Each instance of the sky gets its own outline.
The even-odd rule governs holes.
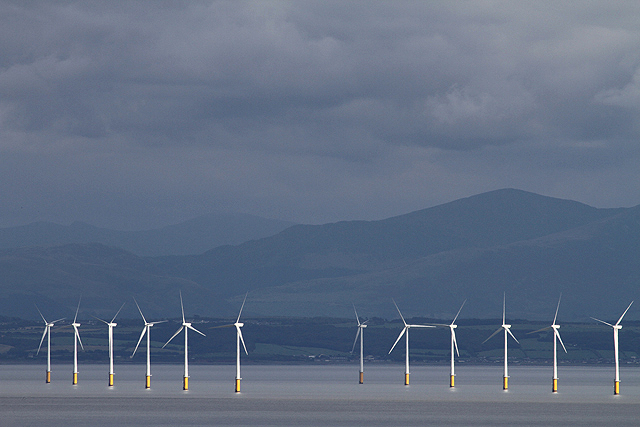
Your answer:
[[[179,222],[210,212],[242,212],[276,219],[315,224],[354,219],[382,219],[499,188],[516,188],[605,208],[640,205],[640,2],[634,1],[294,1],[0,1],[0,228],[46,220],[68,225],[75,220],[117,229],[145,229]]]

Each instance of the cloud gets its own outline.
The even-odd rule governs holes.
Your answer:
[[[567,2],[352,2],[334,1],[270,2],[180,1],[111,3],[82,1],[62,2],[0,2],[0,161],[0,165],[21,177],[0,183],[0,189],[28,209],[0,208],[0,225],[36,218],[79,219],[106,224],[133,223],[132,217],[156,216],[158,224],[218,208],[312,222],[352,218],[377,218],[500,187],[517,187],[595,204],[640,204],[640,193],[633,187],[611,189],[637,173],[637,160],[640,39],[637,2],[575,4]],[[593,173],[606,175],[602,185],[587,189],[579,180]]]

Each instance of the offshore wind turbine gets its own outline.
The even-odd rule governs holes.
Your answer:
[[[71,325],[74,330],[74,352],[73,375],[73,380],[72,384],[77,385],[78,377],[78,373],[77,352],[78,354],[77,346],[79,342],[82,349],[84,350],[80,337],[78,328],[82,325],[77,322],[77,317],[81,300],[80,297],[77,309],[75,314],[73,323]]]
[[[619,359],[618,336],[618,332],[623,326],[619,324],[633,303],[635,301],[632,301],[616,323],[614,325],[595,318],[591,317],[592,319],[607,325],[613,328],[614,353],[615,363],[615,368],[614,391],[614,395],[619,395],[619,381],[620,383],[619,374]]]
[[[355,346],[358,340],[358,337],[360,337],[360,361],[359,380],[359,384],[363,384],[363,338],[364,330],[367,326],[365,321],[361,323],[356,309],[354,304],[354,310],[356,318],[358,325],[358,329],[356,335],[351,352],[352,354],[355,349]]]
[[[450,324],[435,324],[438,326],[444,326],[450,328],[451,338],[451,351],[450,374],[450,386],[451,388],[455,387],[455,354],[459,355],[459,354],[455,332],[457,326],[455,323],[460,313],[466,302],[466,299],[462,304],[456,315]]]
[[[408,386],[409,384],[409,374],[410,376],[409,367],[409,329],[413,327],[414,328],[435,328],[435,326],[429,325],[421,325],[407,324],[395,301],[392,300],[404,324],[404,327],[389,352],[389,354],[391,353],[403,335],[406,335],[406,340],[405,373],[405,385]]]
[[[145,325],[143,329],[134,351],[130,357],[133,358],[145,334],[147,335],[147,342],[146,365],[146,373],[145,388],[148,389],[150,388],[151,373],[150,372],[150,328],[156,324],[166,322],[167,320],[160,321],[154,322],[147,322],[137,302],[134,297],[134,301],[141,315]]]
[[[503,311],[502,324],[500,328],[499,328],[484,341],[483,344],[485,343],[499,332],[504,331],[504,359],[503,382],[503,390],[508,390],[508,379],[509,378],[508,371],[508,334],[519,344],[519,342],[510,330],[511,326],[512,325],[506,324],[505,320],[506,294],[503,294]]]
[[[566,348],[563,343],[558,330],[561,326],[556,324],[556,321],[560,303],[561,297],[563,295],[560,295],[553,322],[550,326],[534,331],[530,332],[529,334],[537,333],[551,329],[554,331],[553,346],[553,375],[552,392],[557,394],[558,386],[558,381],[557,358],[557,342],[559,341],[566,354],[567,352]]]
[[[184,339],[185,337],[184,346],[184,367],[183,386],[183,390],[188,390],[188,381],[189,377],[188,370],[188,330],[190,329],[204,336],[207,336],[193,327],[191,323],[185,321],[184,310],[182,297],[180,291],[180,299],[182,314],[182,325],[170,339],[164,344],[162,348],[163,348],[173,340],[178,334],[184,330]]]
[[[109,353],[109,377],[108,384],[111,388],[114,384],[114,375],[113,352],[113,329],[118,325],[114,321],[117,316],[126,303],[123,303],[110,322],[104,320],[93,316],[95,318],[100,321],[104,323],[108,326],[108,331]]]
[[[215,327],[215,328],[236,327],[236,367],[235,388],[235,392],[238,393],[240,392],[241,375],[240,374],[240,344],[241,342],[245,352],[248,356],[248,352],[242,335],[241,328],[245,325],[240,322],[240,318],[243,308],[245,304],[248,293],[247,292],[244,299],[239,312],[236,322],[232,324],[224,325]]]
[[[39,309],[36,304],[36,308],[44,322],[45,326],[41,340],[36,355],[39,353],[46,334],[47,338],[47,362],[46,379],[46,383],[51,383],[51,361],[50,357],[51,353],[50,340],[50,330],[56,322],[63,320],[64,318],[59,319],[49,322],[45,319],[43,315]]]

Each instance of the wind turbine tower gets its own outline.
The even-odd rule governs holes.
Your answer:
[[[80,297],[76,312],[74,318],[74,320],[71,326],[73,327],[74,331],[74,352],[73,375],[73,379],[72,384],[77,386],[78,378],[78,368],[77,357],[78,351],[77,346],[79,342],[82,349],[84,350],[80,337],[78,328],[82,325],[77,322],[77,317],[81,300]]]
[[[506,294],[503,294],[503,312],[502,323],[501,327],[488,337],[483,343],[485,343],[494,336],[501,331],[504,331],[504,358],[503,381],[503,390],[508,390],[508,377],[509,379],[508,370],[508,334],[519,344],[519,342],[510,330],[511,326],[510,324],[506,324],[505,320]]]
[[[240,372],[240,353],[241,355],[240,345],[242,342],[242,347],[244,348],[245,354],[249,355],[240,329],[245,325],[240,322],[241,313],[245,304],[248,293],[247,292],[244,299],[239,312],[236,322],[232,324],[225,325],[214,327],[217,328],[236,327],[236,367],[235,388],[235,392],[238,393],[240,392],[241,375]]]
[[[146,371],[145,388],[148,389],[150,388],[151,375],[150,368],[150,328],[156,324],[166,322],[166,320],[155,322],[147,322],[137,302],[134,297],[134,301],[138,309],[145,324],[139,339],[133,353],[130,357],[133,358],[145,334],[147,335],[147,343],[146,366]]]
[[[56,322],[63,320],[63,318],[59,319],[49,322],[45,319],[43,315],[39,309],[36,304],[36,308],[44,322],[45,326],[41,340],[36,355],[39,354],[45,335],[47,336],[47,362],[46,379],[46,383],[51,383],[51,362],[50,355],[51,357],[50,335],[50,331]]]
[[[405,364],[405,385],[408,386],[409,384],[409,378],[410,374],[409,369],[409,329],[413,327],[414,328],[435,328],[435,326],[429,325],[423,325],[407,324],[398,307],[394,300],[393,301],[395,306],[403,322],[404,327],[389,352],[389,354],[392,352],[396,345],[404,334],[406,337]]]
[[[109,387],[113,387],[114,383],[114,374],[113,351],[114,344],[113,339],[113,330],[118,324],[114,322],[116,317],[124,306],[124,302],[110,322],[104,320],[93,316],[95,318],[100,321],[104,323],[108,326],[108,332],[109,354],[109,378],[108,383]]]
[[[360,338],[360,361],[359,380],[359,384],[363,384],[363,372],[364,374],[363,365],[363,338],[364,330],[367,326],[365,321],[361,323],[358,316],[357,311],[354,304],[354,310],[356,318],[358,324],[358,328],[351,352],[352,354],[355,349],[355,346],[358,340],[358,335]]]
[[[613,328],[614,353],[615,365],[614,393],[614,395],[619,395],[619,385],[620,381],[619,376],[619,358],[618,333],[622,326],[620,323],[634,301],[632,301],[619,319],[616,324],[613,325],[609,323],[603,321],[592,317],[592,319],[607,325]]]
[[[198,333],[203,336],[207,336],[205,334],[199,331],[193,327],[191,323],[186,322],[184,314],[184,309],[182,297],[180,291],[180,298],[182,314],[182,325],[172,337],[164,344],[162,348],[163,348],[173,340],[178,334],[184,330],[184,367],[183,386],[183,390],[188,390],[189,377],[188,364],[188,330],[190,329]]]

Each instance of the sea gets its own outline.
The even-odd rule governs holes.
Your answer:
[[[358,365],[248,365],[242,367],[241,393],[235,393],[235,365],[190,365],[189,391],[182,390],[183,367],[179,365],[152,365],[151,389],[145,389],[145,365],[115,365],[115,385],[108,388],[108,364],[79,366],[78,385],[72,385],[72,365],[52,365],[52,383],[45,384],[45,367],[38,365],[0,365],[0,426],[427,426],[431,425],[480,426],[519,425],[535,426],[640,425],[640,367],[621,366],[620,395],[613,396],[614,366],[559,366],[559,393],[552,393],[552,366],[510,366],[509,391],[502,390],[502,365],[477,366],[461,365],[456,368],[456,388],[449,388],[449,367],[444,365],[426,365],[411,367],[410,386],[404,386],[404,365],[370,363],[365,365],[364,384],[358,384]]]

